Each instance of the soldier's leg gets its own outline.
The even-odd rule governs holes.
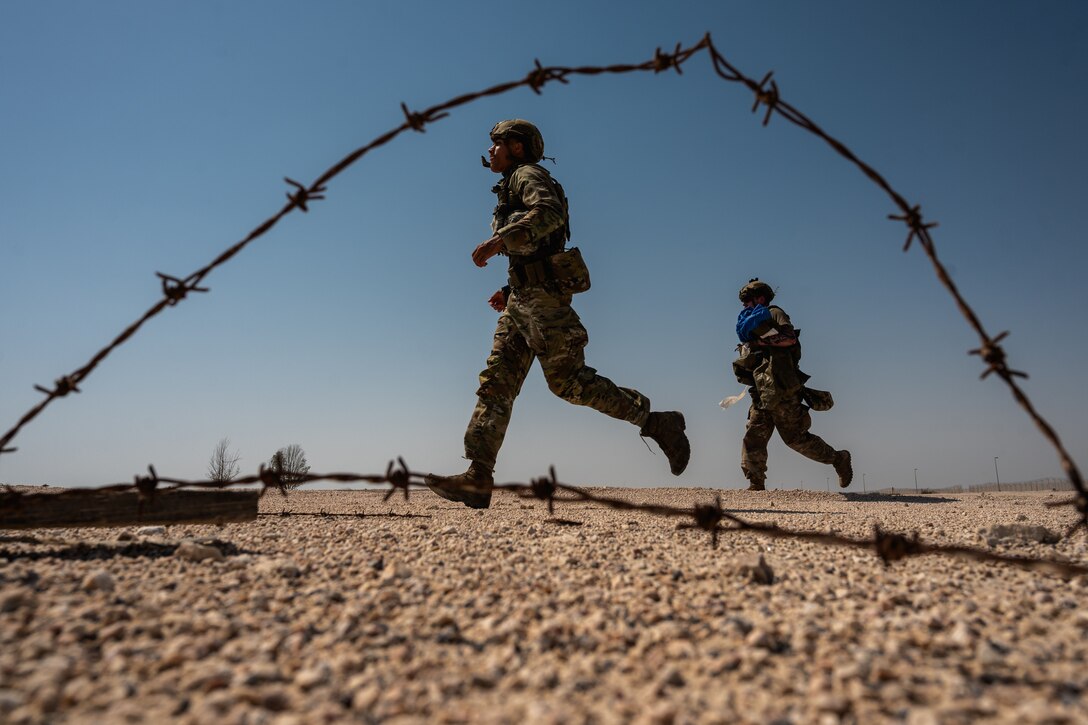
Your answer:
[[[588,335],[579,320],[565,327],[549,327],[542,331],[546,346],[545,351],[537,353],[550,391],[568,402],[592,408],[614,418],[627,421],[641,428],[646,424],[650,411],[650,400],[634,389],[620,387],[585,364],[584,349],[588,341]]]
[[[478,400],[465,433],[465,457],[493,470],[509,423],[513,403],[521,388],[533,360],[533,353],[507,313],[500,315],[494,336],[492,350],[487,359],[486,368],[479,374],[480,384],[477,392]]]
[[[589,407],[612,417],[629,422],[639,427],[641,435],[655,441],[667,458],[673,475],[682,475],[690,458],[690,444],[684,431],[686,426],[683,415],[677,411],[651,412],[649,399],[634,389],[620,387],[585,364],[584,349],[588,342],[588,336],[577,315],[569,305],[569,296],[565,299],[553,298],[558,304],[550,307],[551,299],[540,300],[526,326],[530,330],[529,343],[539,359],[550,391],[569,402]]]
[[[752,405],[749,410],[745,434],[742,442],[741,465],[745,478],[750,482],[750,488],[757,489],[764,487],[768,460],[767,445],[769,440],[775,429],[774,419],[768,412],[757,408]]]
[[[828,464],[835,464],[839,457],[838,452],[821,438],[809,432],[811,417],[808,409],[798,400],[778,405],[773,411],[774,422],[784,443],[792,449],[817,462]]]

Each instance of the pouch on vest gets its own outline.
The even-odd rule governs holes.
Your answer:
[[[548,263],[554,275],[554,280],[563,291],[574,294],[586,291],[590,288],[591,283],[588,269],[578,248],[573,248],[560,252],[548,258]]]
[[[771,353],[765,356],[765,358],[753,372],[755,383],[754,387],[760,399],[760,407],[771,408],[791,400],[796,400],[796,396],[800,393],[808,376],[796,368],[794,362],[784,355]]]
[[[802,398],[809,408],[815,411],[826,411],[831,409],[834,404],[833,398],[831,393],[827,391],[818,390],[805,387],[802,392]]]
[[[736,347],[739,356],[732,362],[732,369],[737,381],[744,385],[755,386],[754,373],[755,370],[762,361],[763,355],[754,352],[748,344],[741,344]]]

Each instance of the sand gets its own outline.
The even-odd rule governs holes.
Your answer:
[[[886,566],[870,551],[767,538],[750,532],[723,532],[716,549],[705,531],[676,528],[679,520],[591,505],[559,505],[551,518],[543,504],[500,492],[489,511],[473,511],[423,492],[382,502],[380,491],[297,491],[285,499],[269,493],[255,522],[213,526],[144,527],[0,532],[0,721],[14,723],[125,722],[234,723],[430,722],[827,722],[1087,722],[1088,580],[928,554]],[[685,506],[722,496],[722,505],[745,519],[865,538],[876,524],[887,530],[919,533],[923,541],[1088,564],[1085,533],[1055,542],[1076,517],[1072,509],[1047,507],[1069,493],[860,496],[798,491],[755,492],[664,489],[596,489],[631,500]]]

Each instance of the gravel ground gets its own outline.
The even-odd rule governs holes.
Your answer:
[[[490,511],[473,511],[423,492],[384,503],[375,491],[299,491],[262,498],[260,519],[245,524],[0,532],[0,722],[114,722],[247,723],[388,722],[908,722],[1087,722],[1088,577],[1074,579],[942,556],[916,557],[885,568],[871,552],[728,532],[714,549],[705,531],[677,529],[677,520],[589,505],[559,505],[551,518],[543,505],[500,492]],[[698,489],[598,489],[630,500],[685,506],[722,496],[722,505],[743,518],[793,528],[867,537],[875,524],[892,531],[917,531],[926,542],[972,545],[1009,554],[1088,562],[1085,534],[1054,543],[1074,520],[1073,509],[1046,507],[1068,493],[867,496],[796,491],[751,492]]]

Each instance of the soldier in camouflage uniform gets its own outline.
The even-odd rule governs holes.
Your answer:
[[[837,451],[819,437],[809,432],[811,424],[809,408],[825,410],[832,406],[831,394],[806,388],[803,384],[810,378],[797,367],[801,356],[798,331],[792,326],[789,316],[779,307],[769,304],[775,295],[771,287],[758,279],[753,279],[740,290],[739,297],[744,307],[738,319],[737,331],[741,341],[737,348],[739,355],[733,366],[738,381],[750,385],[751,403],[742,449],[742,470],[749,483],[749,490],[764,491],[767,466],[767,444],[776,427],[785,445],[815,461],[833,465],[843,489],[852,482],[851,454],[848,450]]]
[[[512,405],[535,358],[539,360],[550,391],[569,402],[589,407],[638,426],[641,434],[656,441],[668,458],[672,474],[679,475],[686,467],[690,453],[683,415],[678,412],[650,412],[650,401],[636,390],[620,387],[585,364],[584,351],[589,336],[571,305],[571,291],[557,275],[553,262],[570,238],[566,197],[559,183],[538,163],[543,158],[543,138],[535,126],[527,121],[516,119],[499,122],[491,131],[492,146],[483,164],[503,177],[493,190],[499,197],[492,221],[493,235],[473,250],[472,261],[481,268],[495,255],[506,255],[509,260],[509,285],[493,294],[488,303],[500,314],[486,368],[481,372],[478,399],[465,434],[465,457],[472,462],[465,473],[453,476],[429,476],[426,483],[436,494],[474,508],[487,508],[490,503],[494,466],[510,420]],[[582,288],[588,289],[588,271]]]

